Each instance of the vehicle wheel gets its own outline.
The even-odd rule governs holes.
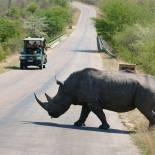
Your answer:
[[[27,65],[26,66],[25,64],[24,69],[27,69]]]
[[[24,66],[21,62],[20,65],[20,69],[24,69]]]
[[[43,67],[42,62],[39,66],[39,69],[43,69]]]

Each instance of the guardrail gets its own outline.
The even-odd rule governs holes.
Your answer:
[[[108,45],[106,41],[103,41],[105,40],[101,37],[103,36],[97,36],[97,46],[99,51],[102,51],[106,53],[110,56],[116,58],[116,56],[113,52],[112,54],[113,49]]]
[[[50,46],[50,47],[54,44],[61,40],[61,38],[66,34],[64,33],[54,38],[49,41],[48,46]]]

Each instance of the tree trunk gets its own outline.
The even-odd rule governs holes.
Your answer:
[[[8,5],[8,11],[10,9],[12,0],[9,0]]]

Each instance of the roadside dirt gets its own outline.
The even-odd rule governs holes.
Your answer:
[[[0,73],[3,73],[12,69],[19,69],[19,55],[20,54],[16,53],[15,54],[8,56],[5,60],[0,63]]]

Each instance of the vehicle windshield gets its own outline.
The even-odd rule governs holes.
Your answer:
[[[37,40],[29,40],[25,42],[25,47],[27,48],[31,48],[42,47],[43,46],[41,41]]]
[[[41,41],[37,40],[38,41],[30,40],[28,42],[27,40],[24,44],[24,53],[27,54],[41,54],[43,46]]]

